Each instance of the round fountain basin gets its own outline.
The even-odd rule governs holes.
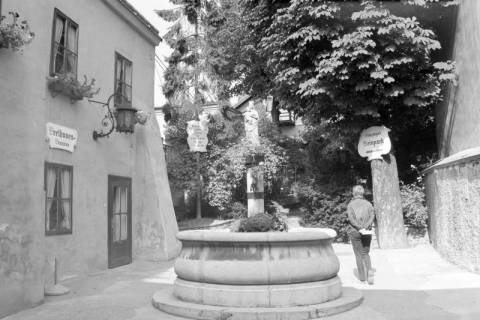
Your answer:
[[[296,232],[237,233],[224,231],[198,230],[180,232],[177,237],[182,243],[182,250],[175,263],[175,271],[179,279],[193,282],[228,285],[279,285],[322,281],[334,278],[339,270],[339,261],[332,248],[332,242],[337,233],[331,229],[300,229]]]
[[[182,301],[186,301],[202,305],[251,308],[275,308],[291,306],[305,306],[324,303],[338,298],[342,293],[341,280],[337,277],[328,280],[312,282],[277,285],[226,285],[192,282],[179,279],[176,279],[173,289],[173,295]]]

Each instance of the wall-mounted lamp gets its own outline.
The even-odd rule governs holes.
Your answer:
[[[134,125],[137,123],[136,114],[138,110],[132,107],[123,105],[112,107],[111,108],[110,104],[115,95],[113,93],[107,100],[107,102],[102,102],[94,100],[89,99],[90,102],[97,103],[102,105],[107,108],[107,112],[101,122],[104,129],[100,130],[94,130],[92,136],[94,140],[97,140],[98,138],[107,137],[116,129],[117,132],[126,133],[134,133]]]
[[[134,132],[134,126],[136,123],[136,114],[138,110],[134,108],[130,107],[117,107],[116,110],[116,130],[117,132],[132,133]]]

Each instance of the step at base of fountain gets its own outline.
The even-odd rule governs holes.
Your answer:
[[[337,276],[331,279],[319,281],[300,283],[268,285],[237,285],[215,284],[188,281],[178,278],[175,280],[173,292],[174,296],[183,301],[199,304],[232,307],[265,307],[269,308],[274,307],[300,306],[318,304],[333,300],[339,297],[342,292],[342,286],[339,277]]]
[[[158,309],[164,312],[178,316],[187,318],[204,320],[211,319],[246,320],[303,320],[320,318],[347,311],[361,304],[363,297],[359,290],[352,288],[342,288],[342,294],[336,299],[318,304],[301,306],[279,307],[234,307],[206,305],[183,301],[173,295],[173,285],[166,288],[155,293],[152,300],[152,304]]]

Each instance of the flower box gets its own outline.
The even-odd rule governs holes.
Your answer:
[[[9,23],[4,15],[0,17],[0,48],[11,49],[15,51],[21,50],[19,49],[33,40],[34,35],[33,31],[32,33],[26,20],[18,22],[19,14],[15,12],[8,12],[11,17],[11,21]]]
[[[81,83],[76,79],[66,74],[62,74],[47,78],[49,90],[52,92],[52,96],[55,96],[59,94],[62,94],[70,98],[72,102],[80,100],[84,98],[91,98],[98,93],[100,89],[94,87],[95,79],[92,79],[88,84],[86,75],[84,77],[84,81],[85,82]]]

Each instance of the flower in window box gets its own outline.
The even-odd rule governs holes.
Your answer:
[[[15,12],[9,12],[12,21],[8,22],[5,16],[0,16],[0,48],[10,48],[13,50],[18,51],[23,46],[29,43],[33,40],[34,34],[35,33],[31,32],[28,24],[25,20],[20,22],[18,21],[19,17],[19,14]]]
[[[81,100],[84,98],[91,98],[101,90],[94,87],[95,79],[91,79],[89,84],[85,75],[84,78],[84,82],[80,83],[77,79],[68,74],[62,74],[60,75],[56,75],[52,77],[47,77],[48,87],[53,94],[63,94],[69,97],[73,101],[77,100]]]
[[[146,112],[142,110],[140,110],[135,113],[136,122],[142,125],[146,125],[145,124],[149,119],[151,115],[151,114]]]

